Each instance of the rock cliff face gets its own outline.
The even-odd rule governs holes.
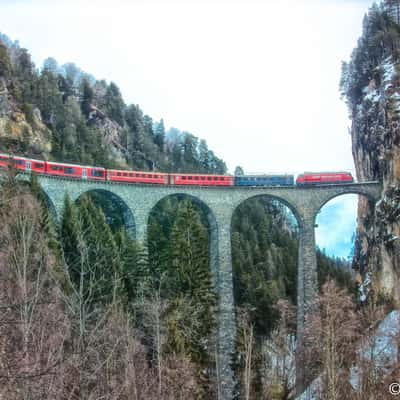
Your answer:
[[[39,78],[34,72],[34,66],[31,62],[28,54],[17,45],[8,40],[8,48],[3,43],[5,36],[0,34],[0,143],[0,149],[4,151],[41,157],[47,159],[51,157],[53,136],[50,126],[56,126],[57,110],[53,110],[48,118],[43,119],[39,104],[44,108],[52,108],[46,102],[56,104],[53,97],[55,88],[53,86],[53,93],[46,93],[46,90],[50,91],[44,82],[40,87]],[[111,158],[122,166],[127,166],[123,156],[125,150],[120,143],[123,129],[119,124],[109,118],[92,104],[90,104],[91,111],[86,122],[99,132],[98,138],[102,141],[102,145],[108,149]],[[69,104],[80,112],[80,103],[79,94],[70,93]],[[71,129],[76,130],[77,121],[71,118],[69,122]],[[60,95],[64,93],[58,81],[57,87],[60,91]],[[74,110],[69,113],[73,114]]]
[[[0,77],[0,142],[2,142],[4,148],[9,149],[17,154],[23,152],[29,155],[38,156],[42,158],[48,159],[52,150],[52,132],[46,125],[42,119],[41,112],[38,107],[33,106],[29,113],[22,109],[14,97],[12,92],[7,88],[10,86],[5,79]],[[93,110],[90,114],[88,120],[88,124],[96,128],[103,143],[107,148],[113,160],[121,166],[127,166],[124,157],[126,150],[121,143],[121,139],[123,128],[95,107],[91,106]]]
[[[367,286],[373,285],[382,293],[400,302],[400,58],[400,27],[389,12],[388,2],[378,6],[374,5],[364,19],[363,32],[348,64],[344,63],[341,86],[343,94],[347,101],[352,121],[351,135],[352,139],[352,149],[358,181],[378,180],[382,182],[382,198],[373,209],[366,198],[359,199],[358,228],[353,266],[360,271]],[[390,7],[398,6],[399,1],[391,2]]]
[[[0,141],[9,147],[18,150],[21,146],[25,149],[31,148],[32,153],[47,155],[51,150],[51,145],[50,140],[51,134],[49,130],[42,121],[40,112],[38,108],[33,108],[31,120],[32,121],[28,122],[25,114],[17,105],[12,94],[8,88],[10,84],[4,77],[0,77]]]

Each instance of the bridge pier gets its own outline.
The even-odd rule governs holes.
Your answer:
[[[308,373],[304,368],[303,343],[304,345],[304,327],[307,314],[311,311],[311,307],[318,294],[318,281],[315,233],[315,222],[316,212],[306,209],[299,223],[299,242],[298,265],[297,303],[297,333],[296,356],[296,391],[299,395],[304,389],[304,386],[307,382]]]
[[[317,285],[318,281],[317,272],[316,246],[315,235],[315,213],[309,212],[303,216],[303,217],[299,227],[299,243],[298,266],[298,276],[297,299],[298,303],[297,324],[298,335],[302,334],[306,315],[308,307],[316,298],[318,291]]]
[[[135,223],[136,227],[135,232],[135,237],[137,241],[141,244],[145,246],[147,246],[147,226],[148,222],[149,212],[136,212],[135,215]]]
[[[218,296],[218,312],[217,345],[218,346],[217,357],[218,400],[231,400],[234,396],[234,390],[235,384],[232,366],[232,358],[235,349],[236,325],[234,307],[233,284],[232,258],[231,251],[231,226],[232,210],[228,208],[225,212],[215,213],[217,224],[211,231],[211,241],[210,245],[211,255],[211,268],[215,277]]]

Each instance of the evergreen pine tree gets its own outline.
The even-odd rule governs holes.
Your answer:
[[[171,254],[172,258],[169,266],[168,277],[167,281],[172,291],[178,294],[178,297],[187,297],[190,301],[191,306],[194,308],[193,318],[197,318],[199,322],[196,332],[193,332],[187,344],[189,353],[197,362],[204,362],[207,358],[207,353],[204,347],[204,339],[210,334],[215,322],[214,308],[216,304],[216,298],[213,288],[211,272],[208,263],[208,258],[207,231],[201,222],[199,214],[190,202],[183,202],[179,209],[176,221],[171,232]],[[182,304],[182,300],[177,300],[177,305]]]
[[[163,119],[161,119],[159,123],[156,125],[154,141],[161,151],[163,151],[164,147],[165,137],[165,128]]]
[[[89,114],[91,110],[91,106],[93,102],[94,94],[93,90],[90,85],[88,81],[85,78],[82,83],[82,90],[81,88],[82,93],[81,108],[83,114],[87,119],[89,116]]]
[[[79,222],[79,218],[76,206],[71,201],[67,194],[65,198],[61,225],[61,242],[63,250],[64,258],[67,264],[72,282],[78,283],[79,279],[79,273],[81,262],[80,252],[78,251],[81,232],[81,227]]]

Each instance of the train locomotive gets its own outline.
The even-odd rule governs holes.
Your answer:
[[[53,162],[33,159],[17,156],[12,156],[0,153],[0,168],[6,168],[11,167],[26,173],[34,173],[62,178],[66,178],[134,184],[170,185],[179,186],[202,186],[225,187],[235,186],[244,187],[268,187],[272,186],[285,187],[311,187],[317,185],[345,184],[355,182],[350,172],[308,172],[298,175],[295,182],[294,175],[247,175],[239,176],[223,175],[168,173],[106,169],[101,167],[85,166],[74,164]]]
[[[350,172],[324,172],[318,173],[308,172],[297,176],[296,183],[299,186],[309,186],[325,184],[337,184],[350,183],[355,182]]]

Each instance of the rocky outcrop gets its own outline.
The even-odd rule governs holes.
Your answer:
[[[118,123],[114,121],[107,117],[105,113],[95,106],[90,104],[90,110],[88,118],[88,124],[95,127],[100,132],[104,142],[111,154],[113,160],[117,163],[123,167],[127,166],[126,161],[126,157],[127,149],[122,145],[123,129]]]
[[[49,154],[51,150],[51,132],[42,121],[41,114],[38,108],[33,108],[30,113],[30,121],[27,120],[26,114],[19,109],[8,88],[9,85],[3,77],[0,77],[0,144],[2,143],[9,148],[14,148],[17,150],[23,150],[31,154],[39,154],[45,156]]]
[[[352,265],[363,273],[364,277],[373,275],[375,279],[369,280],[385,295],[400,301],[400,159],[400,64],[389,56],[370,71],[370,79],[362,89],[357,103],[352,106],[352,149],[358,181],[380,180],[383,185],[382,199],[373,209],[367,199],[362,197],[359,201],[358,222],[358,233],[355,248],[355,258]]]
[[[358,229],[353,262],[353,267],[359,270],[364,279],[361,288],[364,296],[372,286],[383,294],[392,298],[399,304],[400,298],[400,131],[400,0],[386,0],[379,4],[373,4],[363,22],[363,32],[352,54],[350,62],[343,64],[341,87],[342,93],[346,100],[352,120],[351,134],[353,155],[358,181],[379,180],[382,184],[382,198],[373,208],[366,198],[359,199],[358,222]]]

